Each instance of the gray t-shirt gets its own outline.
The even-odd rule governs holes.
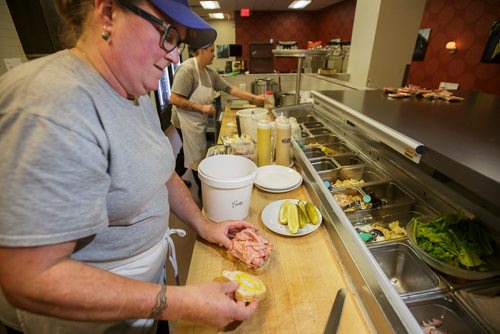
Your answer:
[[[200,76],[196,69],[196,65],[194,58],[190,58],[179,66],[175,73],[171,91],[184,97],[189,100],[191,96],[198,86],[200,77],[203,86],[210,87],[216,91],[224,91],[230,95],[231,90],[231,85],[225,80],[213,69],[207,66],[204,68],[207,70],[199,70]],[[180,127],[176,114],[178,107],[174,106],[173,105],[172,124],[178,128]]]
[[[31,246],[52,244],[72,240],[80,240],[73,258],[85,261],[108,261],[122,259],[141,253],[160,241],[167,229],[169,215],[168,192],[166,184],[174,169],[174,158],[171,145],[161,129],[158,115],[149,96],[139,97],[139,106],[119,95],[95,70],[65,49],[50,56],[29,62],[13,69],[0,78],[0,246]]]

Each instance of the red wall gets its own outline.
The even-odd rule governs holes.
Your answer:
[[[321,40],[324,46],[331,39],[339,37],[343,40],[351,40],[356,0],[346,0],[320,11],[312,12],[252,12],[250,17],[240,17],[238,12],[235,13],[235,29],[236,43],[242,45],[243,60],[248,60],[248,43],[257,42],[269,42],[272,38],[276,44],[277,41],[298,41],[298,48],[306,48],[308,41],[316,41]],[[275,69],[280,72],[287,72],[296,71],[297,67],[297,59],[287,58],[275,58]]]
[[[407,82],[429,88],[437,88],[441,81],[460,83],[459,90],[468,91],[479,91],[500,95],[500,64],[481,63],[481,59],[492,23],[496,20],[500,20],[500,0],[427,0],[420,28],[432,28],[424,61],[412,61]],[[253,12],[250,17],[242,18],[235,12],[236,43],[243,45],[243,59],[248,61],[248,42],[267,42],[272,38],[275,42],[281,40],[297,40],[300,48],[305,48],[308,40],[322,40],[324,45],[331,39],[339,37],[343,40],[351,40],[356,0],[345,0],[320,11],[296,13],[286,12]],[[297,59],[275,58],[275,68],[281,72],[296,71]],[[457,43],[458,51],[451,56],[444,47],[447,42],[453,40]]]
[[[412,62],[407,82],[411,84],[416,84],[428,88],[437,88],[441,81],[460,83],[459,90],[468,91],[478,91],[500,95],[500,64],[481,63],[480,59],[483,53],[492,23],[496,20],[500,20],[500,0],[427,0],[420,28],[432,28],[424,60]],[[457,52],[450,55],[444,45],[449,41],[455,41],[457,45]]]

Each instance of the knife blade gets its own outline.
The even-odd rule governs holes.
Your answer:
[[[344,303],[346,294],[346,290],[347,289],[343,288],[338,290],[332,307],[326,327],[324,333],[327,334],[335,334],[337,333],[343,308]]]

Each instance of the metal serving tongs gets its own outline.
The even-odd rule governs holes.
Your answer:
[[[327,324],[324,333],[327,334],[335,334],[337,333],[340,322],[342,312],[346,294],[346,290],[347,289],[343,288],[338,290],[333,304]]]

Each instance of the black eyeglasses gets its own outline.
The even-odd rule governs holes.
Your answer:
[[[124,0],[117,0],[120,4],[139,16],[154,24],[161,26],[159,30],[163,32],[160,42],[160,47],[168,53],[172,51],[176,48],[178,48],[180,54],[184,48],[184,45],[181,39],[179,31],[172,25],[167,23],[163,21],[157,17],[142,9]]]

